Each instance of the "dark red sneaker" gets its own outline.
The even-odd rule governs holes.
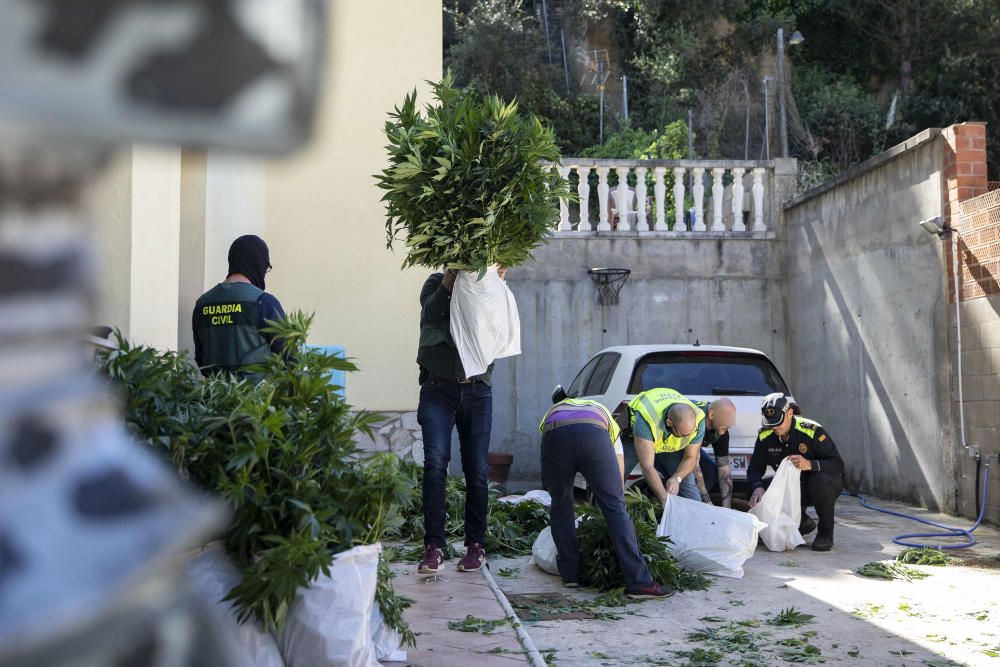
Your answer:
[[[418,574],[436,574],[440,572],[443,566],[444,555],[442,550],[435,544],[429,544],[425,546],[424,555],[418,566]]]
[[[477,543],[472,543],[467,546],[466,555],[459,561],[457,568],[460,571],[469,572],[478,570],[486,563],[486,555],[484,545]]]
[[[643,586],[636,590],[627,592],[627,598],[640,600],[645,599],[666,598],[674,595],[674,590],[667,586],[654,582],[648,585]]]

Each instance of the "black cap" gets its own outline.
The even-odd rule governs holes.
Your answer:
[[[786,411],[790,408],[790,403],[785,395],[781,393],[773,393],[765,397],[761,409],[763,418],[762,423],[764,427],[773,427],[779,425],[784,419]]]

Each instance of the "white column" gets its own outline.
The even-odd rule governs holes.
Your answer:
[[[647,195],[646,176],[648,169],[647,167],[638,167],[635,169],[637,182],[635,190],[637,201],[637,222],[636,227],[637,231],[649,231],[650,227],[647,218],[647,210],[646,199]]]
[[[609,172],[609,167],[595,167],[599,178],[598,190],[599,206],[599,222],[597,228],[598,231],[611,231],[608,213],[609,199],[609,187],[607,179]]]
[[[667,231],[668,228],[665,221],[665,198],[666,190],[664,182],[666,167],[655,167],[654,172],[655,177],[654,190],[656,216],[656,220],[654,228],[655,231]]]
[[[706,231],[706,226],[704,220],[704,185],[703,180],[705,169],[701,167],[696,167],[692,169],[694,182],[693,189],[695,212],[695,219],[693,231]]]
[[[674,179],[673,191],[675,204],[675,219],[674,232],[680,232],[686,231],[684,220],[685,192],[685,187],[684,183],[686,172],[685,168],[681,167],[676,167],[673,169]]]
[[[569,211],[568,202],[564,197],[559,199],[560,221],[558,227],[558,231],[571,231],[572,228],[569,219]],[[560,165],[558,171],[563,180],[568,183],[571,167]]]
[[[589,232],[593,230],[593,227],[589,220],[589,194],[590,190],[589,181],[589,177],[591,169],[588,167],[577,167],[577,171],[579,178],[578,186],[579,210],[579,220],[577,228],[577,232]]]
[[[181,184],[181,153],[179,149],[150,148],[135,146],[132,151],[131,188],[131,255],[128,335],[136,342],[158,348],[175,350],[178,346],[179,278]]]
[[[207,158],[206,170],[205,213],[205,290],[224,280],[228,271],[228,250],[233,241],[241,235],[255,234],[267,241],[265,200],[266,180],[264,164],[258,160],[210,153]]]
[[[732,198],[732,210],[733,218],[732,231],[746,231],[746,227],[743,219],[743,206],[744,190],[743,181],[745,170],[744,168],[733,168],[733,184],[731,192]]]
[[[617,229],[620,231],[628,231],[632,228],[630,224],[631,200],[628,190],[628,179],[629,167],[616,167],[615,170],[618,176],[619,182],[617,189],[617,200],[619,220]]]
[[[712,175],[713,181],[712,190],[713,212],[713,220],[711,230],[715,232],[721,231],[725,231],[725,227],[723,223],[723,210],[724,188],[723,179],[725,169],[716,167],[712,169]]]
[[[753,179],[752,191],[754,203],[754,221],[752,227],[752,231],[756,232],[761,231],[766,231],[763,212],[764,208],[764,188],[763,181],[765,170],[764,168],[756,168],[752,169]]]

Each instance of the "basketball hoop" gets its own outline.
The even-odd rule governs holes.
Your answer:
[[[619,294],[622,288],[628,280],[631,272],[629,269],[617,268],[591,268],[588,273],[598,290],[598,304],[603,305],[617,305],[619,301]]]

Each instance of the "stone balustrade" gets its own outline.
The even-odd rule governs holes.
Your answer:
[[[561,200],[558,233],[621,232],[690,234],[706,232],[763,233],[773,230],[780,206],[777,201],[782,190],[777,183],[776,163],[782,161],[589,159],[568,157],[552,167],[568,180],[578,195],[578,201]],[[794,160],[790,166],[794,175]]]

